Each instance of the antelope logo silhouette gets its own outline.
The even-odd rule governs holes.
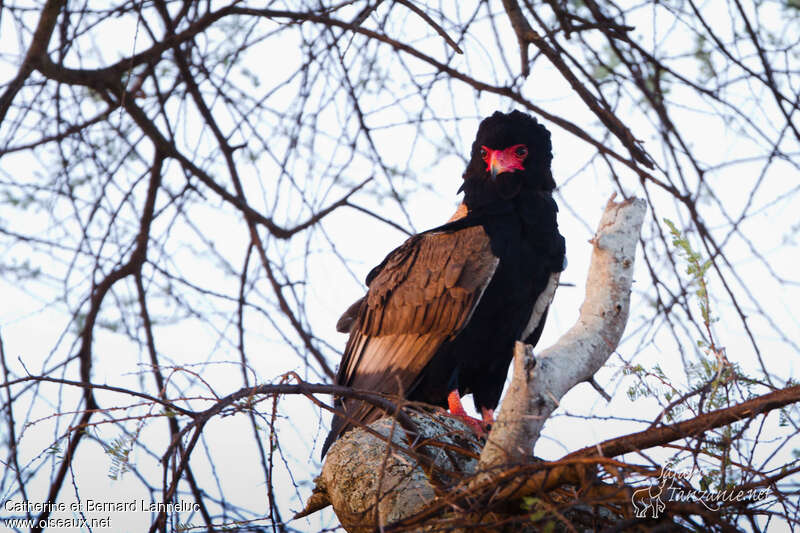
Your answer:
[[[662,498],[666,485],[670,478],[663,476],[658,479],[658,484],[636,490],[632,495],[631,500],[635,510],[635,516],[638,518],[643,518],[647,516],[648,510],[651,510],[651,518],[659,518],[660,514],[664,511],[666,506]]]

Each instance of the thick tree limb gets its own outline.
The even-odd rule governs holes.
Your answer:
[[[300,518],[331,504],[344,528],[350,532],[372,532],[376,529],[412,516],[435,501],[442,487],[407,451],[413,438],[391,418],[384,418],[370,424],[371,433],[359,428],[350,431],[334,443],[328,453],[316,486],[304,510],[294,517]],[[460,474],[473,472],[476,468],[479,447],[470,430],[463,422],[441,411],[435,415],[411,413],[423,439],[420,443],[433,450],[432,457],[433,466],[439,473],[446,472],[456,479]]]
[[[504,465],[528,463],[543,423],[555,408],[559,399],[574,386],[590,379],[616,348],[627,321],[634,257],[646,206],[644,201],[635,199],[617,203],[609,200],[592,243],[594,248],[587,283],[587,291],[578,322],[554,345],[534,360],[531,352],[521,342],[515,347],[514,376],[495,425],[480,457],[479,469],[484,472],[466,484],[467,489],[493,484],[492,478]],[[386,442],[360,429],[353,430],[334,444],[327,456],[314,496],[300,517],[331,502],[344,527],[350,531],[370,530],[413,515],[436,501],[436,489],[422,466],[409,461],[410,456],[398,451],[408,439],[402,429],[390,420],[383,419],[371,425],[372,429],[391,437],[397,448],[387,446]],[[419,423],[420,438],[436,440],[443,449],[463,444],[449,439],[460,429],[450,424],[447,416],[421,417],[429,423]],[[473,473],[476,461],[456,462],[451,454],[438,454],[434,461],[437,467],[466,474]]]
[[[741,403],[702,414],[691,419],[664,426],[651,427],[643,431],[608,440],[569,454],[566,458],[590,457],[600,455],[607,457],[612,457],[669,443],[679,439],[696,436],[710,430],[793,404],[800,401],[800,384],[762,395]]]
[[[515,350],[514,373],[512,384],[503,402],[496,426],[490,435],[481,457],[481,468],[485,469],[504,463],[518,462],[532,456],[534,445],[540,434],[542,427],[557,406],[557,402],[575,385],[590,380],[611,355],[619,342],[627,322],[635,252],[646,208],[645,201],[636,199],[615,203],[612,196],[608,203],[592,242],[594,247],[586,285],[586,294],[577,323],[559,339],[557,343],[537,356],[534,363],[533,355],[518,342]]]

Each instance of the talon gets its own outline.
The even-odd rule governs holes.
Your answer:
[[[491,431],[494,423],[494,411],[491,409],[485,408],[481,408],[482,420],[482,426],[484,430],[487,434]]]

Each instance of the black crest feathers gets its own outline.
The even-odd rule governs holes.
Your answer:
[[[526,113],[515,110],[506,114],[498,111],[481,122],[471,149],[471,158],[467,168],[465,179],[484,177],[486,173],[485,166],[480,153],[482,145],[495,149],[521,143],[528,145],[529,155],[525,167],[526,180],[531,188],[551,192],[556,186],[551,170],[551,162],[553,158],[550,132],[532,116]]]

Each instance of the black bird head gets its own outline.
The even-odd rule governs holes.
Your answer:
[[[550,167],[552,156],[552,149],[549,131],[528,114],[516,110],[507,114],[496,112],[481,122],[471,152],[471,158],[466,170],[462,187],[465,193],[465,203],[472,207],[510,198],[516,196],[523,188],[550,192],[555,186]]]

